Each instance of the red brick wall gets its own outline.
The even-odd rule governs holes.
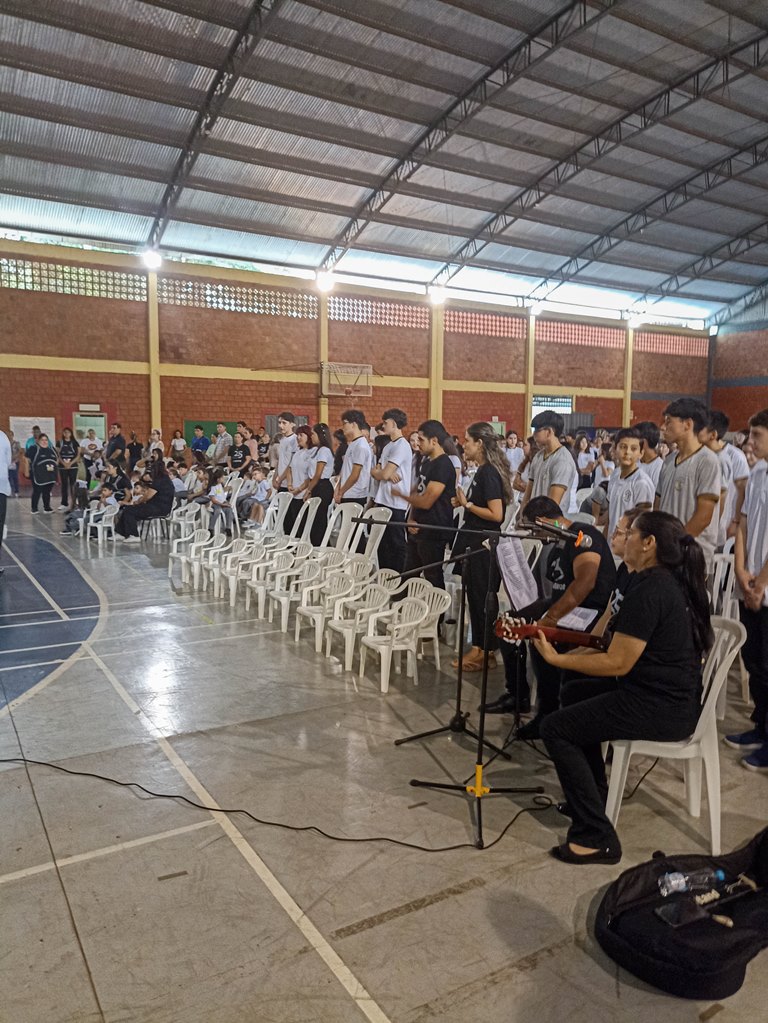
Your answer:
[[[490,421],[494,415],[501,421],[506,423],[506,429],[514,429],[522,436],[525,428],[524,423],[525,400],[523,394],[512,394],[489,391],[480,393],[445,390],[443,394],[443,421],[449,432],[462,437],[466,426],[476,421]]]
[[[648,421],[660,424],[663,417],[663,410],[669,403],[670,399],[635,399],[633,398],[631,402],[631,424]]]
[[[745,427],[751,415],[760,410],[768,408],[768,386],[718,387],[716,380],[713,385],[712,396],[712,406],[726,413],[731,421],[731,429],[739,430]]]
[[[714,380],[738,378],[768,374],[768,329],[719,334],[716,340],[713,373]]]
[[[162,362],[207,365],[240,366],[253,369],[277,369],[316,370],[319,362],[319,334],[318,321],[296,317],[235,312],[165,304],[159,304],[160,356]]]
[[[594,427],[616,427],[621,426],[623,404],[621,399],[617,399],[594,397],[575,397],[575,412],[589,412],[594,415]]]
[[[72,410],[81,403],[100,404],[103,411],[120,422],[126,437],[133,431],[137,432],[142,440],[146,439],[149,429],[149,377],[141,375],[36,371],[32,374],[24,370],[3,370],[0,392],[0,427],[7,431],[9,416],[53,416],[59,434],[63,425],[71,425]]]
[[[635,391],[701,395],[706,394],[708,362],[706,357],[682,356],[634,351],[632,387]]]
[[[98,298],[0,288],[0,322],[2,326],[2,349],[3,353],[53,355],[72,358],[91,358],[148,361],[148,345],[147,306],[143,302]]]
[[[377,374],[388,375],[426,377],[429,372],[429,331],[408,327],[399,327],[364,323],[329,321],[329,361],[371,364]]]
[[[228,421],[244,420],[253,426],[264,425],[265,416],[287,410],[314,420],[318,410],[318,390],[315,384],[237,380],[214,380],[164,377],[161,384],[162,424],[163,436],[166,440],[172,437],[174,430],[182,428],[184,419],[222,419]]]
[[[609,388],[620,386],[623,376],[625,333],[622,328],[588,324],[538,319],[536,323],[536,344],[534,366],[535,384],[545,390],[546,385]]]

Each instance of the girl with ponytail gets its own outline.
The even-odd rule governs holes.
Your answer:
[[[678,519],[666,512],[644,511],[634,520],[627,537],[623,558],[632,576],[612,625],[613,637],[605,653],[585,649],[559,654],[540,633],[534,644],[549,663],[584,676],[564,683],[560,708],[541,723],[541,735],[556,767],[572,822],[566,842],[552,850],[552,855],[566,863],[617,863],[622,855],[618,837],[604,810],[608,787],[600,743],[613,740],[683,741],[693,733],[701,710],[701,661],[712,641],[703,552]]]
[[[493,622],[498,615],[497,593],[500,582],[495,556],[492,567],[491,582],[492,594],[486,615],[486,593],[488,586],[490,552],[482,547],[484,536],[473,531],[500,531],[512,493],[509,464],[499,444],[499,437],[488,422],[478,422],[466,427],[464,443],[465,456],[477,464],[478,468],[466,493],[458,486],[452,503],[454,507],[464,509],[463,529],[457,534],[453,549],[455,555],[464,553],[468,548],[479,552],[460,563],[460,570],[466,581],[467,599],[471,623],[472,649],[463,659],[463,671],[481,671],[483,662],[485,637],[487,631],[490,667],[495,665],[495,651],[498,645],[493,627],[486,629],[486,616]],[[458,667],[458,659],[452,665]]]

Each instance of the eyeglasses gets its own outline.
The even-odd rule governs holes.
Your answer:
[[[617,527],[614,530],[612,535],[613,537],[628,536],[630,531],[629,529],[621,529]]]

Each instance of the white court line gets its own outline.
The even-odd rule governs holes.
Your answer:
[[[318,954],[370,1023],[392,1023],[385,1013],[265,863],[230,819],[219,811],[211,815],[313,949]],[[130,695],[110,669],[86,640],[82,647],[97,664],[120,698],[157,742],[161,750],[183,780],[196,795],[199,801],[218,810],[218,804],[167,739]],[[106,617],[108,606],[106,595],[72,558],[62,552],[96,593]],[[58,607],[51,597],[36,583],[52,606]],[[24,696],[45,685],[49,680],[45,680]],[[10,707],[18,705],[19,701],[13,701]],[[52,674],[56,676],[65,665]],[[100,621],[95,629],[102,627]]]
[[[163,840],[183,834],[210,827],[216,822],[212,820],[204,821],[106,847],[102,847],[91,851],[59,859],[55,863],[51,861],[0,876],[0,885],[9,883],[53,870],[57,867],[62,867],[85,862]]]
[[[20,665],[15,665],[7,667],[0,667],[0,672],[20,671],[29,668],[33,668],[57,664],[63,665],[72,663],[76,660],[90,660],[90,655],[80,650],[77,655],[66,659],[57,659]],[[13,707],[17,706],[22,697],[17,700],[13,701]],[[0,711],[0,716],[2,716],[2,711]],[[22,695],[26,696],[26,693]]]
[[[69,619],[67,615],[51,596],[12,551],[6,543],[4,549],[9,556],[15,561],[17,565],[57,614],[64,620],[68,621]]]

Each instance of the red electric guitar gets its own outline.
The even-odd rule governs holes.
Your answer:
[[[502,614],[495,623],[495,633],[497,637],[509,641],[535,638],[540,631],[552,643],[560,643],[575,646],[582,646],[604,651],[608,646],[608,640],[603,636],[594,635],[590,633],[553,627],[543,627],[535,624],[519,623],[517,619]]]

